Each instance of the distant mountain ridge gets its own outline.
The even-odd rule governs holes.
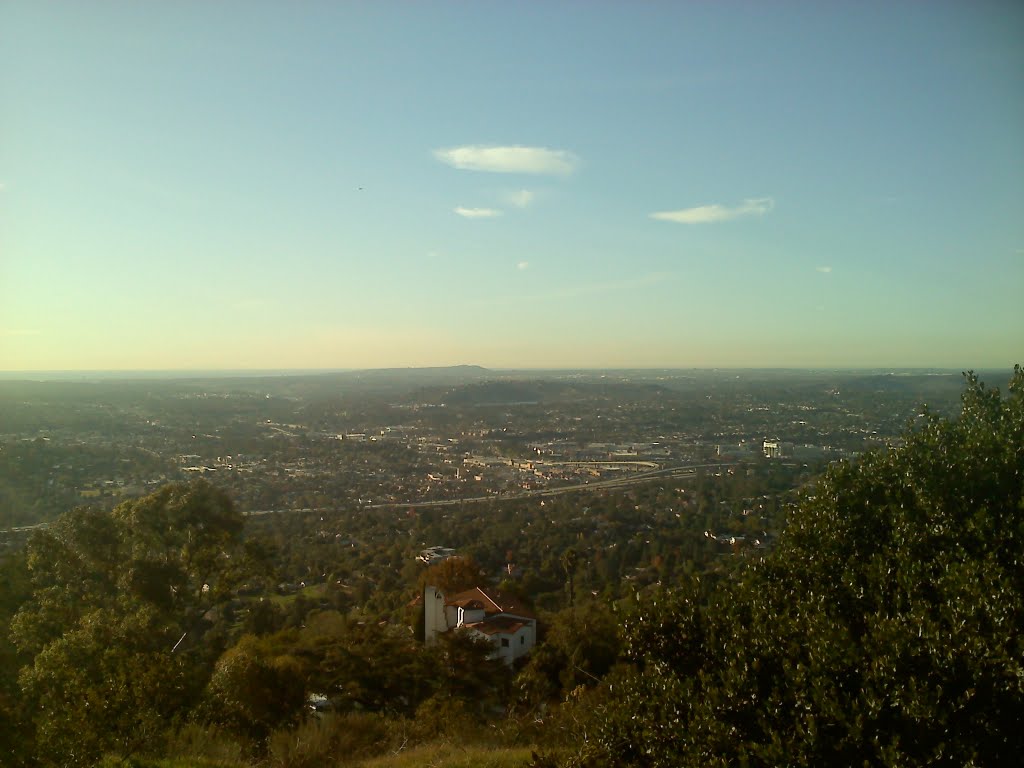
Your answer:
[[[393,368],[377,368],[348,371],[332,375],[350,377],[401,377],[422,379],[443,378],[477,378],[495,375],[490,370],[478,365],[462,364],[464,365],[446,366]]]

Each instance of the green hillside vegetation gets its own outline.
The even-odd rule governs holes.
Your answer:
[[[1024,373],[1017,367],[1006,397],[968,375],[958,420],[924,412],[906,432],[902,444],[835,465],[804,490],[773,550],[752,549],[695,563],[682,549],[651,560],[646,578],[613,585],[623,571],[594,569],[598,551],[574,547],[584,535],[545,508],[536,528],[557,544],[543,556],[542,645],[516,670],[488,658],[489,646],[457,632],[428,648],[412,633],[416,609],[396,607],[416,594],[422,572],[393,566],[407,550],[387,541],[369,555],[394,592],[354,603],[350,593],[317,589],[284,602],[239,595],[257,583],[275,583],[283,551],[290,562],[302,559],[303,545],[277,548],[254,536],[226,493],[208,484],[172,485],[108,511],[76,509],[34,533],[26,549],[0,564],[0,693],[0,763],[6,766],[300,766],[511,765],[554,766],[982,765],[1013,764],[1024,746],[1024,513]],[[649,503],[663,506],[675,491],[665,488],[608,506],[602,532]],[[468,558],[436,573],[461,585],[479,566]],[[323,694],[330,707],[314,714],[309,694]],[[386,617],[366,610],[376,600],[387,604]],[[407,535],[389,518],[388,536]],[[426,517],[406,525],[442,525]]]
[[[832,467],[792,516],[776,551],[717,581],[695,579],[647,600],[626,622],[623,657],[628,666],[609,677],[590,703],[593,729],[571,764],[595,766],[832,765],[1007,765],[1018,761],[1024,742],[1019,716],[1024,707],[1024,374],[1017,367],[1007,399],[969,375],[960,420],[948,421],[925,412],[900,449],[873,452],[856,463]]]

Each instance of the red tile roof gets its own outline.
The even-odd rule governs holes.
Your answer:
[[[508,613],[527,618],[535,618],[533,614],[514,598],[506,596],[494,590],[485,590],[478,587],[457,594],[446,600],[446,604],[464,607],[483,608],[486,614]],[[479,606],[469,604],[474,602],[480,602]]]
[[[454,599],[446,601],[446,605],[452,605],[461,607],[465,609],[484,609],[486,613],[487,607],[483,602],[474,598],[467,598],[458,600]]]

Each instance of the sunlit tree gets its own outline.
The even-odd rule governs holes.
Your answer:
[[[592,764],[653,766],[770,765],[1007,765],[1017,762],[1024,746],[1020,717],[1024,706],[1024,377],[1017,367],[1006,398],[968,374],[960,418],[952,421],[924,412],[901,446],[873,452],[830,469],[791,517],[776,551],[715,585],[695,583],[642,605],[626,628],[626,656],[636,667],[604,706],[597,747],[588,756]]]
[[[78,509],[64,515],[52,525],[36,532],[25,550],[30,592],[11,620],[10,637],[26,662],[18,677],[25,706],[32,710],[39,757],[56,765],[92,765],[106,751],[126,756],[152,745],[173,718],[187,711],[195,703],[209,671],[202,645],[196,642],[204,612],[230,588],[229,564],[246,556],[240,540],[242,518],[224,493],[205,483],[167,486],[152,495],[120,504],[112,512]]]

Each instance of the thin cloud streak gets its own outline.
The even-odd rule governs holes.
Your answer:
[[[760,198],[746,199],[739,206],[729,207],[718,204],[707,205],[672,211],[655,212],[650,214],[651,219],[687,224],[697,224],[722,222],[748,216],[760,216],[772,210],[774,203],[773,198]]]
[[[519,208],[526,208],[533,202],[535,195],[531,190],[523,189],[508,194],[506,198],[509,204]]]
[[[817,272],[827,274],[832,272],[832,266],[819,266],[815,268]]]
[[[452,210],[460,216],[471,219],[486,218],[500,217],[503,213],[499,210],[488,208],[470,208],[459,206]]]
[[[543,175],[567,175],[573,172],[578,164],[578,158],[573,154],[565,150],[555,150],[541,147],[468,145],[459,147],[435,150],[434,155],[436,159],[457,169],[501,173],[509,173]]]

